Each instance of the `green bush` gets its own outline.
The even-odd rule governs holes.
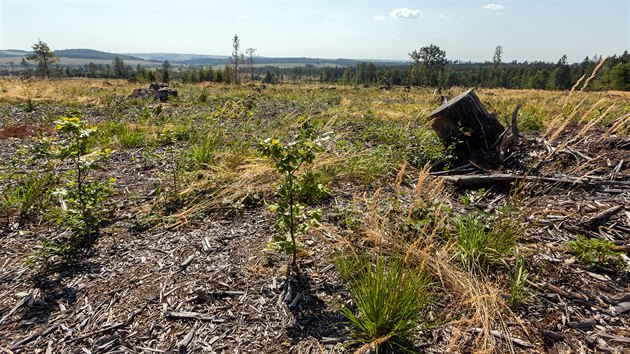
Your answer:
[[[44,239],[41,247],[30,255],[28,260],[31,264],[42,263],[46,266],[50,264],[52,256],[58,256],[63,262],[81,254],[92,242],[97,233],[105,214],[104,202],[110,193],[110,188],[113,180],[102,181],[92,177],[93,171],[100,169],[99,161],[109,157],[109,149],[101,150],[89,153],[88,149],[97,130],[93,127],[87,127],[85,123],[76,117],[64,117],[57,122],[57,130],[63,138],[51,144],[49,150],[41,154],[48,154],[48,158],[57,160],[61,163],[66,163],[71,167],[60,179],[66,183],[53,193],[59,200],[60,206],[56,215],[57,223],[71,232],[69,237],[53,242]]]
[[[308,204],[313,204],[331,196],[331,191],[326,187],[329,182],[322,172],[307,171],[298,177],[297,189],[298,199],[302,202]]]

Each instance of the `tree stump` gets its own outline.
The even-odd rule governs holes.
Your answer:
[[[479,99],[472,91],[469,90],[444,103],[429,115],[431,126],[441,139],[445,147],[452,149],[457,163],[462,164],[470,163],[474,165],[481,164],[481,169],[493,169],[499,166],[500,158],[496,146],[505,129],[494,116],[487,111]]]

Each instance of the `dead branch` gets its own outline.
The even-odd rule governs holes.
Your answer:
[[[609,218],[613,216],[623,209],[619,204],[618,206],[614,206],[603,211],[591,217],[582,223],[585,225],[591,227],[597,226],[602,224],[606,222]]]
[[[630,189],[630,182],[623,181],[598,180],[567,176],[563,177],[552,177],[510,174],[485,174],[483,175],[466,175],[438,176],[443,179],[460,186],[472,186],[486,184],[505,182],[515,182],[526,181],[552,183],[560,184],[579,185],[590,187],[612,186],[623,189]]]

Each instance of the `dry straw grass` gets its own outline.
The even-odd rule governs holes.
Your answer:
[[[361,233],[365,245],[371,246],[373,251],[379,254],[403,254],[405,264],[415,264],[428,271],[437,282],[440,292],[449,294],[447,307],[442,309],[441,318],[458,318],[441,326],[453,333],[447,351],[455,351],[466,343],[470,344],[471,329],[481,329],[472,343],[477,352],[493,352],[497,345],[491,332],[498,330],[508,338],[507,319],[511,314],[498,286],[485,276],[463,270],[454,257],[454,249],[455,243],[444,239],[443,234],[452,216],[447,210],[445,203],[448,198],[442,179],[430,177],[428,168],[422,169],[418,174],[414,189],[410,192],[411,199],[408,205],[402,206],[403,192],[402,183],[407,175],[405,165],[399,172],[395,183],[395,192],[398,200],[393,207],[385,208],[383,190],[376,191],[370,198],[364,197],[364,202],[367,208],[363,218],[365,223]],[[396,219],[402,216],[407,222],[411,219],[414,208],[439,199],[441,204],[435,207],[434,222],[426,224],[417,234],[417,239],[409,240],[401,229]],[[355,254],[362,253],[355,250],[356,245],[349,240],[342,243],[344,247],[350,247]],[[368,344],[360,348],[359,353],[373,346]],[[512,343],[508,341],[508,350],[513,353]]]
[[[189,185],[177,193],[176,197],[183,201],[185,205],[177,214],[169,215],[174,222],[164,227],[171,228],[177,228],[187,223],[189,217],[202,213],[210,213],[217,212],[231,206],[237,206],[243,204],[248,197],[255,195],[263,195],[272,191],[277,180],[277,176],[272,167],[267,164],[264,159],[253,159],[234,169],[219,169],[211,172],[201,181]],[[166,203],[173,196],[166,196],[160,203]]]
[[[103,79],[79,79],[44,80],[36,79],[2,78],[0,81],[0,87],[3,92],[0,100],[5,101],[25,101],[30,99],[35,102],[48,101],[63,103],[81,104],[85,103],[100,104],[100,95],[111,95],[116,93],[122,89],[128,94],[134,85],[130,84],[123,80],[110,80],[111,85],[105,85]]]
[[[583,92],[587,87],[591,80],[596,77],[597,73],[607,59],[609,57],[603,57],[605,58],[601,59],[594,69],[591,74],[586,80],[580,89],[579,92]],[[567,96],[564,103],[563,108],[565,108],[568,103],[570,98],[579,86],[579,85],[586,76],[586,74],[584,74],[572,87]]]
[[[248,203],[248,199],[253,198],[257,200],[271,194],[275,188],[279,177],[277,173],[267,160],[260,158],[251,158],[237,165],[229,162],[238,159],[228,153],[218,160],[225,161],[224,165],[215,166],[207,172],[203,179],[188,185],[176,194],[175,198],[184,202],[184,207],[176,214],[169,215],[173,222],[165,227],[170,228],[176,228],[187,224],[190,217],[202,213],[214,213],[241,206]],[[337,163],[338,159],[328,154],[323,154],[314,161],[312,168],[325,168]],[[166,196],[159,203],[164,204],[174,196]]]

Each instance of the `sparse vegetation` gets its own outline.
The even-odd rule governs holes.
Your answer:
[[[616,270],[621,270],[628,267],[622,256],[623,253],[615,250],[615,246],[613,242],[604,240],[597,238],[588,238],[580,234],[577,239],[568,242],[568,248],[578,262],[589,265],[598,265],[612,268]]]
[[[3,255],[0,282],[20,273],[10,291],[36,293],[48,286],[33,285],[25,275],[42,275],[23,267],[23,259],[30,253],[33,264],[65,266],[48,268],[45,276],[56,277],[60,287],[83,287],[47,308],[52,316],[84,316],[80,307],[111,303],[111,312],[97,310],[83,326],[67,336],[94,352],[105,341],[102,323],[132,323],[138,330],[160,332],[154,347],[171,347],[189,333],[178,320],[148,312],[123,312],[136,304],[145,304],[149,293],[161,299],[166,312],[205,314],[211,295],[217,321],[197,322],[189,349],[201,348],[195,338],[218,338],[211,350],[241,348],[245,340],[256,350],[286,352],[320,344],[324,351],[346,351],[379,347],[379,351],[435,349],[450,351],[519,352],[518,345],[505,337],[530,342],[533,352],[544,350],[545,331],[557,331],[585,351],[593,349],[569,328],[551,320],[563,312],[571,322],[588,314],[600,314],[608,329],[626,328],[624,317],[611,317],[590,294],[623,290],[623,247],[590,241],[600,231],[621,239],[625,214],[614,215],[600,230],[584,227],[576,215],[624,199],[624,192],[603,199],[586,186],[526,182],[455,188],[430,174],[449,167],[449,150],[443,147],[425,118],[437,104],[431,90],[393,87],[387,91],[353,86],[269,85],[264,88],[186,83],[178,83],[179,99],[162,103],[130,94],[143,85],[119,80],[0,80],[4,92],[0,100],[0,178]],[[517,103],[522,103],[523,138],[519,150],[504,166],[506,172],[539,164],[531,176],[563,173],[591,180],[624,181],[628,174],[624,162],[611,179],[609,174],[626,158],[624,147],[629,133],[627,94],[581,93],[479,89],[478,96],[498,117],[508,117]],[[57,289],[34,300],[27,313],[24,306],[3,323],[0,346],[9,347],[26,322],[39,334],[47,328],[37,306],[63,292]],[[288,253],[291,269],[298,264],[300,272],[283,293],[277,280],[285,276],[276,267],[286,256],[262,250],[267,246]],[[578,231],[588,235],[567,245],[578,263],[598,266],[580,267],[568,261],[566,239]],[[46,350],[44,337],[15,350]],[[110,328],[121,342],[139,340],[120,328]],[[539,296],[557,295],[572,306],[561,308]],[[1,308],[12,309],[17,300],[10,294],[0,301]],[[173,271],[183,284],[170,289],[167,274]],[[340,249],[357,251],[338,257],[330,256]],[[595,275],[587,282],[580,281],[584,270]],[[64,352],[63,343],[52,342],[53,351]],[[20,149],[27,158],[10,160]],[[533,136],[544,135],[548,147]],[[121,298],[111,291],[125,289]],[[451,96],[464,89],[453,87]],[[71,118],[78,111],[83,119]],[[319,223],[308,223],[318,215]]]
[[[520,236],[520,231],[518,226],[514,221],[505,219],[505,217],[501,217],[494,220],[483,214],[479,213],[470,213],[460,218],[457,222],[458,232],[458,247],[456,253],[464,268],[473,272],[487,272],[492,265],[500,264],[506,258],[510,256]]]
[[[530,282],[531,282],[530,275],[524,258],[521,254],[517,252],[514,260],[514,264],[509,268],[509,297],[508,302],[511,308],[518,308],[524,306],[525,302],[531,297],[532,293]]]

